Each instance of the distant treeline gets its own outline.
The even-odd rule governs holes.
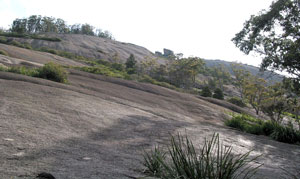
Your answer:
[[[34,34],[51,32],[55,33],[59,33],[66,34],[64,33],[75,34],[82,34],[101,37],[103,38],[114,39],[112,35],[109,31],[104,31],[98,28],[97,29],[91,25],[86,23],[87,24],[79,24],[67,25],[66,21],[62,19],[58,18],[36,15],[32,15],[31,17],[25,18],[19,19],[19,18],[14,20],[9,31],[12,32],[22,34]]]

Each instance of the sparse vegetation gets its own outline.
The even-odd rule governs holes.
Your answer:
[[[231,97],[233,98],[229,98],[228,101],[229,102],[236,105],[240,107],[246,107],[246,105],[242,100],[241,98],[235,97]]]
[[[0,54],[3,55],[8,56],[8,53],[6,51],[2,50],[0,50]]]
[[[23,33],[19,34],[21,33],[11,32],[2,32],[1,34],[0,32],[0,36],[7,37],[23,38],[28,39],[35,39],[49,41],[56,42],[60,42],[61,40],[60,38],[56,37],[49,37],[36,34],[27,34]]]
[[[212,179],[226,179],[230,178],[232,179],[241,177],[250,178],[254,176],[257,169],[261,166],[260,164],[252,165],[258,157],[250,158],[250,151],[244,154],[234,155],[232,151],[234,147],[225,147],[220,141],[218,134],[214,134],[211,139],[206,139],[202,148],[198,152],[190,139],[186,135],[186,137],[179,135],[176,137],[171,136],[171,143],[166,153],[158,147],[155,147],[152,151],[144,153],[144,166],[146,167],[145,174],[149,176],[166,179],[182,178],[189,179],[205,178]]]
[[[65,69],[61,66],[57,64],[51,62],[47,64],[46,63],[43,67],[37,68],[28,68],[23,66],[9,67],[8,68],[0,67],[0,71],[10,72],[24,75],[33,77],[37,77],[46,79],[57,82],[63,83],[67,83],[67,73]]]

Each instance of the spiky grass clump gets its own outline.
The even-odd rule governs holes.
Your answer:
[[[163,171],[163,167],[161,162],[159,161],[164,161],[166,158],[166,152],[164,152],[157,146],[155,146],[155,148],[149,152],[144,152],[144,160],[143,164],[146,168],[145,173],[152,176],[160,176]]]
[[[145,153],[144,156],[145,161],[144,165],[146,168],[146,175],[153,176],[164,179],[172,179],[176,178],[181,179],[224,179],[247,178],[251,178],[256,172],[256,171],[261,165],[251,167],[250,163],[256,162],[257,157],[251,159],[249,156],[250,152],[244,154],[236,155],[232,153],[233,148],[224,146],[220,142],[218,134],[214,134],[210,140],[205,139],[204,146],[197,152],[192,142],[188,138],[179,135],[176,137],[171,136],[171,143],[168,149],[167,157],[157,148],[149,153]],[[154,165],[148,165],[150,164],[156,164]]]

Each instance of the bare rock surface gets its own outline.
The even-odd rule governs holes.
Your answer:
[[[128,57],[133,53],[137,61],[142,61],[148,58],[158,58],[147,49],[143,47],[129,43],[126,43],[98,37],[85,35],[75,34],[47,34],[47,36],[52,37],[57,37],[63,40],[59,42],[55,42],[35,39],[13,38],[9,38],[9,39],[21,42],[30,44],[33,48],[37,48],[46,47],[53,49],[70,52],[74,54],[82,56],[93,59],[100,59],[107,60],[115,62],[125,62]],[[159,57],[157,62],[164,63],[164,59]],[[0,49],[2,49],[1,45]]]
[[[62,65],[79,66],[84,66],[82,63],[71,60],[72,59],[65,58],[55,55],[48,53],[31,50],[3,44],[0,43],[0,50],[3,50],[8,53],[9,56],[6,56],[0,55],[0,63],[19,64],[21,64],[25,62],[35,64],[33,65],[38,66],[51,62],[57,63]]]
[[[62,84],[42,79],[34,78],[0,71],[0,178],[33,178],[43,172],[49,173],[58,179],[107,178],[126,178],[143,176],[140,172],[143,168],[141,164],[143,149],[147,150],[158,144],[163,145],[167,143],[171,134],[186,133],[198,145],[202,144],[205,136],[210,136],[215,132],[219,133],[224,144],[233,146],[235,153],[246,152],[253,149],[252,156],[262,155],[258,162],[265,163],[258,173],[258,178],[281,178],[283,173],[280,167],[290,169],[300,163],[300,146],[277,142],[263,136],[257,136],[240,132],[224,126],[223,121],[225,117],[224,113],[227,109],[200,99],[192,95],[181,93],[158,86],[112,78],[71,70],[69,76],[70,84]]]

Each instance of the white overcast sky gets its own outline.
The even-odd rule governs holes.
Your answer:
[[[51,16],[64,19],[68,24],[81,23],[88,23],[94,26],[111,32],[118,41],[128,42],[143,46],[152,51],[161,51],[164,47],[172,50],[176,53],[182,53],[186,56],[196,56],[207,59],[219,59],[229,61],[236,61],[256,66],[260,64],[260,58],[252,56],[246,56],[235,47],[231,40],[237,32],[241,30],[245,21],[253,14],[257,14],[260,10],[268,8],[273,0],[86,0],[82,1],[72,0],[0,0],[0,27],[8,28],[14,19],[26,17],[33,15]]]

